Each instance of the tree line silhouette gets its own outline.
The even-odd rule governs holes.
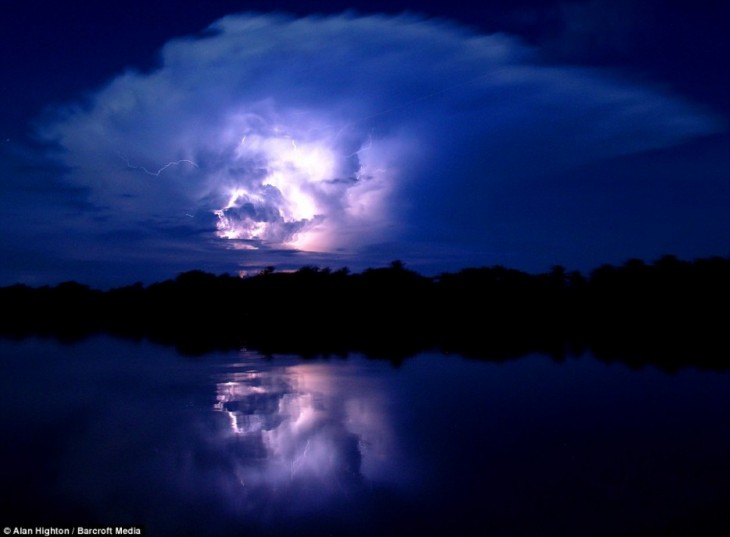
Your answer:
[[[585,275],[557,266],[547,273],[533,274],[499,266],[466,269],[433,277],[423,276],[396,260],[386,267],[368,269],[360,273],[307,266],[293,272],[278,272],[270,267],[253,276],[215,275],[196,270],[183,273],[173,279],[145,286],[139,283],[102,292],[76,282],[34,288],[21,284],[0,288],[0,333],[9,336],[48,335],[71,341],[97,332],[176,345],[183,353],[198,354],[217,349],[250,348],[266,353],[339,354],[354,352],[397,360],[429,348],[487,359],[506,359],[534,352],[549,353],[557,359],[589,350],[603,360],[620,360],[638,366],[650,362],[671,370],[685,365],[716,368],[729,367],[727,331],[730,319],[730,258],[716,257],[687,261],[668,255],[649,263],[634,258],[618,266],[604,265]]]

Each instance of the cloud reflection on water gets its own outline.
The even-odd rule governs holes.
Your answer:
[[[397,452],[393,428],[387,418],[388,400],[380,379],[367,376],[354,362],[340,363],[336,369],[325,363],[300,363],[296,365],[263,364],[257,356],[248,357],[244,351],[241,363],[232,364],[231,370],[216,375],[216,400],[213,408],[228,417],[228,429],[221,431],[220,441],[226,452],[235,454],[232,463],[240,488],[232,494],[239,510],[260,509],[263,501],[269,510],[306,513],[337,500],[351,499],[374,485],[393,484],[407,473]]]
[[[326,535],[326,528],[348,528],[379,517],[383,498],[397,497],[407,489],[413,473],[394,409],[400,408],[391,365],[350,356],[347,360],[307,361],[279,356],[271,361],[252,353],[210,355],[203,361],[182,361],[173,350],[98,337],[72,347],[48,342],[0,343],[0,416],[8,442],[0,444],[0,483],[14,494],[5,508],[19,524],[143,524],[150,535],[184,537],[188,535]]]

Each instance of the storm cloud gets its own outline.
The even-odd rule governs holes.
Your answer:
[[[399,244],[437,244],[476,249],[490,247],[500,232],[500,194],[507,185],[518,185],[531,200],[552,176],[604,159],[660,149],[721,130],[722,126],[710,113],[665,90],[597,70],[543,63],[538,52],[506,34],[482,35],[455,23],[415,16],[353,15],[294,17],[283,15],[239,14],[220,19],[199,35],[175,39],[162,48],[158,67],[148,72],[126,71],[79,102],[52,111],[42,119],[39,136],[55,145],[53,156],[67,168],[67,183],[88,193],[97,225],[113,230],[151,226],[171,230],[189,229],[174,240],[213,252],[232,251],[250,261],[274,248],[369,256],[380,244],[397,251]]]

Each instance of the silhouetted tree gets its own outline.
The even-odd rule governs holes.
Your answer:
[[[33,288],[21,284],[0,288],[0,335],[52,334],[70,340],[98,330],[173,344],[187,353],[201,353],[211,349],[246,346],[271,352],[340,353],[357,350],[373,355],[396,354],[400,357],[430,348],[501,359],[530,352],[547,352],[556,357],[589,349],[604,360],[620,359],[635,365],[650,359],[669,369],[688,363],[727,368],[725,333],[729,319],[730,287],[730,258],[716,257],[689,262],[667,255],[650,264],[634,258],[619,266],[603,265],[586,276],[559,266],[535,275],[501,266],[470,268],[428,279],[395,260],[385,267],[354,273],[345,268],[334,271],[310,265],[293,272],[277,272],[270,266],[253,276],[214,275],[196,269],[145,287],[141,283],[102,292],[76,282]],[[697,349],[713,350],[714,359],[700,358]]]

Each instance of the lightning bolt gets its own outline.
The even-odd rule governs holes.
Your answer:
[[[200,168],[194,161],[187,159],[182,159],[175,161],[171,161],[166,164],[162,167],[155,171],[151,171],[143,166],[138,166],[132,165],[130,159],[123,154],[119,153],[120,158],[126,162],[127,168],[135,170],[140,170],[147,174],[155,177],[159,177],[165,170],[172,166],[177,166],[183,164],[188,164],[196,168]]]
[[[294,475],[301,465],[303,460],[307,454],[310,446],[310,440],[307,440],[304,450],[291,462],[290,467],[290,479],[292,480],[294,479]]]
[[[372,132],[371,132],[368,137],[368,141],[367,145],[361,147],[356,151],[355,151],[344,158],[350,158],[357,155],[358,156],[363,152],[369,151],[372,147],[373,145]]]

